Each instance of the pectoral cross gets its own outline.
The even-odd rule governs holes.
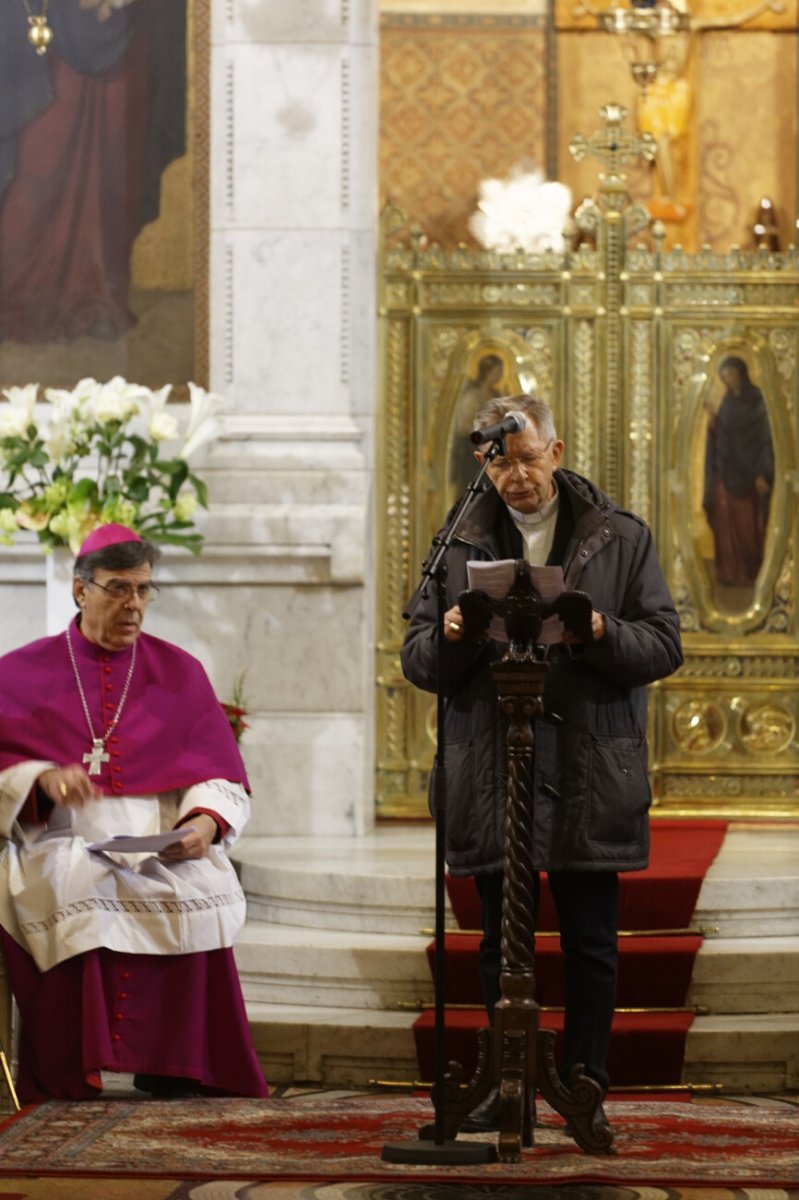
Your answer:
[[[94,737],[91,751],[83,755],[82,761],[89,764],[88,769],[88,775],[97,775],[101,774],[101,764],[110,761],[110,756],[105,750],[103,740]]]

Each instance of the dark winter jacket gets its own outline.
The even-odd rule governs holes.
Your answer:
[[[605,618],[605,636],[585,646],[550,646],[542,716],[536,719],[534,769],[534,866],[539,869],[636,870],[648,866],[650,789],[647,771],[646,720],[646,685],[675,671],[682,662],[679,621],[657,558],[651,533],[642,519],[624,510],[587,479],[563,469],[554,474],[561,498],[551,562],[563,565],[566,589],[585,591]],[[446,816],[448,867],[455,876],[502,869],[507,781],[505,729],[498,712],[490,666],[508,647],[497,642],[466,638],[458,644],[444,641],[443,692],[447,696],[445,720],[447,783]],[[492,488],[478,497],[447,551],[447,610],[467,586],[466,562],[523,557],[521,538],[497,492]],[[401,657],[405,676],[420,689],[437,692],[436,601],[433,588],[428,598],[414,603]]]

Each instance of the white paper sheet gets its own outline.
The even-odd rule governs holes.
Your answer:
[[[469,589],[483,591],[493,600],[503,601],[515,581],[516,559],[483,562],[476,561],[467,563],[467,576]],[[564,590],[562,566],[532,566],[528,565],[531,581],[545,604],[552,603]],[[563,641],[564,627],[559,617],[553,615],[546,618],[542,623],[538,644],[554,644]],[[507,642],[504,618],[496,613],[492,618],[488,628],[488,636],[496,641]]]
[[[87,848],[91,851],[109,851],[127,853],[138,853],[157,852],[179,841],[189,832],[193,830],[194,826],[182,826],[178,829],[171,830],[161,834],[139,836],[129,835],[120,835],[101,841],[90,844]]]

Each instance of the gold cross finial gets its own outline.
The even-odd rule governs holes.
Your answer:
[[[620,104],[613,103],[600,108],[600,115],[605,123],[605,127],[597,131],[589,138],[582,134],[575,135],[569,143],[569,150],[576,161],[581,161],[587,154],[592,154],[608,169],[612,177],[621,177],[620,167],[639,156],[649,163],[655,159],[657,146],[654,138],[650,133],[634,134],[623,128],[623,122],[628,110]]]

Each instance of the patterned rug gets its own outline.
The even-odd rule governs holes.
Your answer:
[[[178,1102],[103,1100],[74,1103],[54,1101],[28,1108],[0,1128],[0,1173],[6,1180],[17,1176],[163,1178],[177,1180],[306,1181],[320,1183],[461,1183],[493,1189],[510,1184],[600,1184],[678,1187],[782,1188],[799,1183],[799,1102],[793,1099],[755,1097],[694,1102],[612,1099],[605,1104],[616,1133],[616,1157],[587,1156],[577,1149],[558,1115],[541,1102],[535,1147],[525,1150],[522,1163],[440,1167],[382,1162],[383,1145],[416,1141],[419,1127],[433,1118],[427,1097],[378,1093],[291,1090],[269,1101],[201,1099]]]
[[[799,1189],[711,1188],[685,1189],[595,1185],[552,1186],[542,1185],[479,1185],[434,1183],[359,1183],[255,1182],[220,1180],[209,1181],[123,1180],[116,1178],[25,1179],[5,1180],[0,1175],[0,1200],[799,1200]]]

